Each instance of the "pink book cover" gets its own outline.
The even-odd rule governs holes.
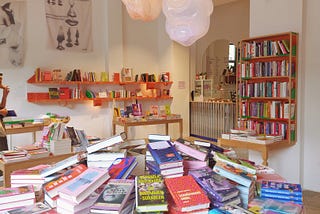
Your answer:
[[[22,200],[27,199],[34,199],[35,197],[35,195],[34,190],[32,185],[28,185],[28,186],[15,187],[5,188],[0,188],[0,204],[8,203],[9,202]]]
[[[184,158],[183,163],[184,168],[189,169],[197,169],[207,166],[207,162],[206,161],[194,160],[185,160]]]
[[[110,176],[109,175],[107,170],[102,168],[90,167],[74,179],[74,182],[72,182],[68,185],[63,188],[59,191],[59,196],[68,200],[72,201],[76,203],[80,203],[82,201],[86,198],[100,186],[106,181],[108,180]]]
[[[276,173],[272,173],[274,174],[257,174],[257,182],[261,183],[263,180],[268,181],[283,182],[287,182],[287,180],[278,174]]]
[[[201,161],[202,161],[206,160],[207,154],[196,149],[191,147],[191,146],[186,145],[177,141],[175,141],[174,144],[175,148],[179,151],[185,153],[185,154],[190,156]]]

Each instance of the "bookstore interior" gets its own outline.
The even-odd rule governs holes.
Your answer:
[[[301,130],[307,125],[301,122],[302,106],[300,98],[304,85],[301,75],[302,48],[301,35],[302,29],[294,25],[296,18],[288,26],[278,20],[284,19],[280,13],[273,19],[264,17],[259,21],[267,26],[276,19],[283,28],[263,30],[253,17],[267,14],[263,7],[287,9],[290,0],[284,3],[247,0],[125,0],[120,1],[64,0],[44,0],[40,5],[32,1],[18,1],[1,1],[0,16],[0,90],[2,90],[0,136],[0,168],[2,179],[0,190],[0,213],[117,213],[121,214],[138,213],[201,213],[287,214],[318,213],[320,209],[309,208],[303,190],[319,190],[318,183],[303,173],[311,173],[302,165],[313,159],[301,158],[310,147],[303,147],[304,138]],[[290,6],[297,12],[300,7],[303,0],[298,0]],[[38,21],[39,29],[32,27],[30,23]]]

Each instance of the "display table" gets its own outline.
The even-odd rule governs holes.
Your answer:
[[[128,134],[128,127],[134,126],[138,126],[155,125],[164,124],[165,126],[166,135],[168,135],[169,129],[168,125],[171,123],[178,123],[179,125],[179,131],[180,137],[183,137],[183,119],[181,118],[177,118],[179,119],[163,119],[155,120],[137,121],[130,121],[120,120],[114,119],[112,125],[113,123],[113,135],[117,134],[116,133],[116,126],[123,126],[124,128],[124,132]]]
[[[15,134],[26,133],[32,132],[33,134],[33,139],[35,143],[36,137],[36,132],[39,131],[43,130],[44,124],[42,123],[38,123],[40,124],[31,124],[26,126],[16,127],[6,127],[6,131],[7,135]]]
[[[263,160],[262,164],[268,166],[268,154],[269,150],[282,148],[287,147],[293,145],[286,141],[276,142],[269,144],[262,144],[247,142],[246,141],[232,140],[219,138],[218,141],[218,145],[221,146],[228,146],[236,148],[243,148],[245,149],[257,151],[261,153],[262,159]]]
[[[30,159],[26,161],[22,161],[9,163],[5,163],[1,158],[0,161],[0,169],[3,173],[3,186],[6,187],[10,187],[11,183],[10,176],[11,172],[20,169],[24,169],[38,165],[43,164],[52,164],[58,162],[71,156],[75,154],[73,153],[67,153],[69,154],[55,155],[54,155],[47,157],[32,159]]]

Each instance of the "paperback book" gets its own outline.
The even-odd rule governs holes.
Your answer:
[[[159,166],[160,169],[163,169],[176,167],[183,166],[182,158],[181,156],[174,147],[169,141],[157,141],[159,142],[155,142],[147,144],[147,148],[151,154],[153,158]]]
[[[291,196],[302,196],[302,189],[300,184],[282,182],[264,181],[262,181],[261,186],[261,194],[264,193],[278,194],[282,195]]]
[[[121,135],[116,135],[106,139],[105,139],[98,141],[93,144],[89,145],[87,148],[87,153],[92,153],[104,148],[112,146],[119,143],[123,142]]]
[[[1,188],[0,191],[0,205],[6,204],[7,203],[25,200],[30,199],[35,200],[35,193],[32,185],[28,185],[30,186],[13,187],[5,188]]]
[[[164,181],[161,175],[157,175],[153,174],[155,175],[140,175],[136,176],[135,181],[136,206],[136,210],[139,212],[164,212],[168,210],[167,195],[167,190],[164,184]]]
[[[110,176],[106,170],[99,168],[95,168],[91,167],[93,168],[89,168],[82,173],[73,180],[75,181],[71,183],[66,186],[59,191],[59,197],[66,199],[75,203],[79,203],[86,199],[86,198],[100,186],[109,179]]]
[[[104,189],[96,201],[91,208],[91,212],[95,213],[96,212],[101,212],[116,211],[120,213],[124,207],[124,206],[128,200],[134,188],[134,180],[126,179],[110,179],[106,185]]]
[[[137,163],[136,158],[137,157],[130,156],[123,158],[119,158],[115,159],[110,167],[109,166],[108,172],[110,176],[110,178],[120,179],[121,178],[127,178],[135,167],[136,167]]]
[[[178,151],[183,153],[187,155],[197,159],[201,161],[205,161],[207,157],[208,151],[201,151],[200,148],[196,148],[196,145],[191,145],[189,142],[189,144],[185,141],[183,139],[179,139],[175,141],[173,143],[175,147]]]
[[[165,183],[167,187],[170,197],[170,201],[172,198],[173,204],[177,207],[178,211],[185,212],[189,212],[209,208],[210,202],[210,201],[207,196],[203,189],[200,187],[191,175],[185,175],[187,176],[183,176],[174,178],[165,178]]]

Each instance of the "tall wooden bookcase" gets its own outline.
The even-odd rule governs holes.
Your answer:
[[[296,94],[297,90],[298,74],[297,70],[298,66],[298,61],[297,57],[298,49],[298,34],[293,32],[288,32],[279,34],[269,35],[242,40],[240,44],[240,58],[237,71],[237,108],[238,128],[254,130],[259,134],[266,135],[280,135],[283,137],[282,141],[292,145],[296,142],[297,126],[297,98]]]

